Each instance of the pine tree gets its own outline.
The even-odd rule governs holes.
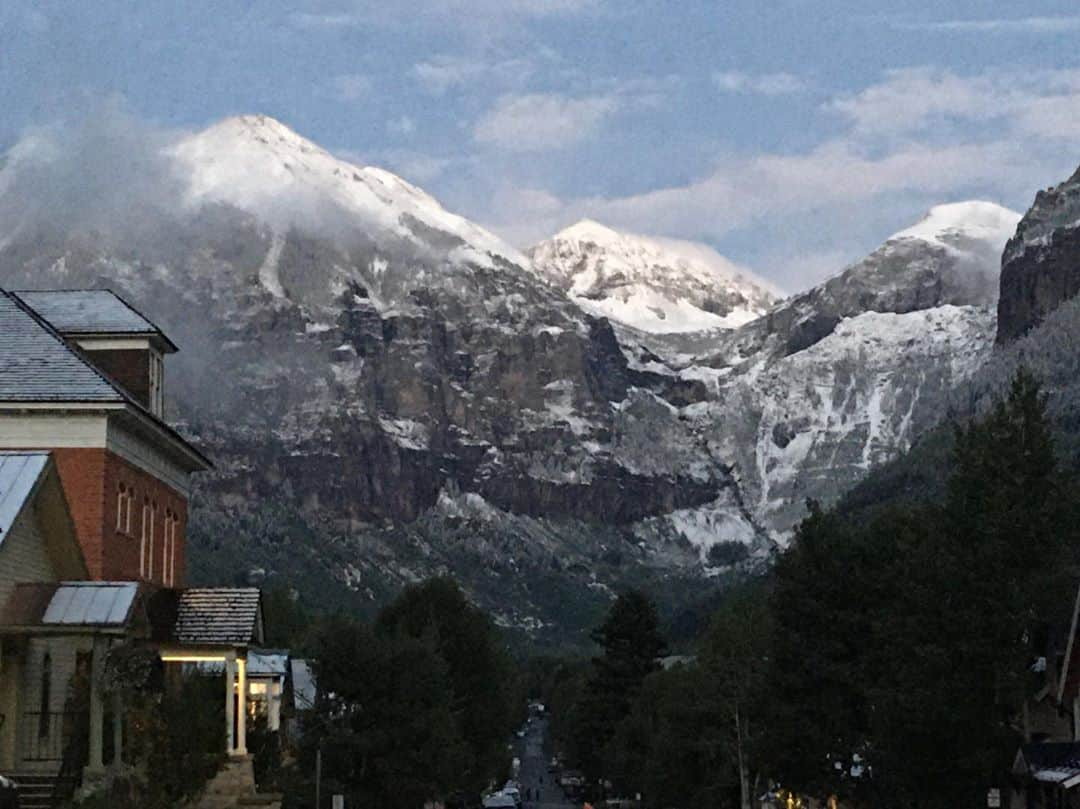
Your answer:
[[[862,686],[861,669],[868,636],[867,617],[861,604],[858,548],[839,519],[811,501],[808,516],[798,528],[794,541],[777,562],[771,604],[773,617],[772,662],[768,674],[769,706],[759,752],[773,773],[794,789],[826,793],[847,791],[835,763],[843,765],[864,745],[868,730],[866,695]]]
[[[988,787],[1001,785],[1020,739],[1015,725],[1025,694],[1027,668],[1031,661],[1030,631],[1041,618],[1068,599],[1063,572],[1070,570],[1066,502],[1056,471],[1052,437],[1045,411],[1045,399],[1031,375],[1021,368],[1006,397],[983,418],[956,429],[953,467],[943,508],[929,511],[923,539],[907,556],[896,604],[884,612],[876,647],[886,661],[876,714],[879,776],[892,795],[917,799],[927,807],[979,806]]]
[[[659,659],[666,649],[666,644],[659,630],[659,620],[655,604],[641,592],[629,591],[616,598],[603,623],[592,633],[592,638],[603,650],[602,655],[594,658],[585,693],[577,710],[577,721],[573,732],[575,749],[581,768],[594,780],[603,773],[605,758],[605,748],[614,736],[616,726],[629,712],[647,675],[659,669]]]

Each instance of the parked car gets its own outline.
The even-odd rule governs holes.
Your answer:
[[[487,796],[483,800],[483,809],[517,809],[518,805],[513,796],[500,791]]]
[[[19,797],[19,792],[17,784],[9,778],[0,774],[0,809],[19,809],[20,804]]]
[[[508,781],[501,791],[502,793],[510,796],[513,800],[516,806],[520,809],[522,805],[522,800],[520,788],[517,784],[512,781]]]

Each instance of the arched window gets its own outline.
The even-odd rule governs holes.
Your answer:
[[[156,518],[156,506],[149,498],[145,498],[142,513],[140,553],[140,578],[152,579],[154,568],[154,525]]]
[[[162,569],[162,581],[167,586],[172,586],[172,581],[171,570],[173,553],[174,539],[174,531],[172,510],[167,508],[165,514],[163,540]]]
[[[40,738],[48,735],[49,731],[51,696],[51,669],[52,663],[50,654],[47,650],[42,661],[39,703],[39,726],[38,731]]]
[[[116,531],[124,531],[124,511],[127,488],[124,483],[118,483],[116,514]]]

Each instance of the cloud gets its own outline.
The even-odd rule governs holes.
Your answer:
[[[408,137],[415,133],[416,129],[415,121],[407,115],[404,115],[399,118],[388,120],[386,126],[389,134]]]
[[[381,152],[375,156],[379,165],[384,165],[395,173],[414,184],[425,185],[442,177],[455,163],[453,159],[438,157],[409,150],[394,149]]]
[[[325,28],[330,29],[356,27],[364,24],[365,16],[361,14],[344,12],[338,13],[315,13],[299,12],[290,15],[289,20],[295,27],[312,29],[317,28]]]
[[[868,87],[836,97],[822,106],[822,112],[839,117],[840,130],[800,152],[719,155],[710,168],[688,181],[621,196],[555,196],[543,188],[507,189],[494,194],[485,223],[520,245],[532,243],[585,215],[627,230],[706,241],[794,291],[829,275],[829,263],[835,259],[834,271],[917,218],[934,203],[984,197],[1023,209],[1036,189],[1071,174],[1080,155],[1074,148],[1080,136],[1080,71],[995,71],[967,77],[932,66],[888,72]]]
[[[8,239],[20,234],[94,232],[120,243],[134,240],[152,230],[163,212],[179,210],[185,189],[184,179],[165,155],[180,134],[150,126],[131,114],[120,98],[92,99],[71,109],[68,117],[51,125],[27,129],[0,163],[0,232]]]
[[[799,76],[785,72],[761,74],[753,74],[737,71],[721,71],[713,73],[712,78],[714,84],[723,92],[772,96],[786,95],[802,92],[808,89],[808,83]]]
[[[824,107],[846,118],[857,135],[899,137],[931,132],[939,139],[945,136],[973,138],[978,135],[977,126],[988,124],[1041,137],[1070,138],[1076,133],[1075,115],[1080,105],[1080,70],[1028,71],[993,71],[974,76],[964,76],[932,66],[888,71],[882,81],[853,94],[834,99]]]
[[[1031,17],[961,20],[948,20],[918,23],[895,23],[894,27],[913,30],[966,33],[1053,35],[1080,31],[1080,16],[1062,16],[1058,17]]]
[[[564,148],[580,142],[594,133],[603,121],[618,108],[618,101],[613,96],[598,96],[575,98],[553,93],[518,94],[503,95],[477,123],[474,129],[474,139],[480,143],[510,151],[525,152]]]
[[[580,14],[598,8],[601,0],[395,0],[391,2],[372,2],[368,0],[343,0],[320,12],[296,12],[289,15],[287,20],[295,27],[305,29],[341,29],[376,26],[411,26],[450,23],[458,27],[485,25],[517,19],[523,20]]]
[[[522,58],[491,60],[467,56],[439,55],[415,64],[410,71],[414,79],[427,91],[436,95],[441,95],[449,90],[482,81],[489,86],[494,82],[515,85],[523,83],[535,72],[535,66],[531,60]]]
[[[336,94],[345,101],[356,101],[368,95],[373,87],[373,83],[370,77],[362,74],[345,74],[334,77],[333,82]]]

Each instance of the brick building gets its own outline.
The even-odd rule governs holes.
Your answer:
[[[0,293],[0,354],[4,355],[0,386],[0,450],[50,450],[57,466],[91,579],[140,580],[170,587],[181,586],[185,580],[187,506],[191,474],[209,468],[209,460],[163,421],[165,357],[177,349],[161,330],[115,294],[102,290]]]
[[[261,595],[256,588],[186,588],[186,526],[192,474],[210,468],[209,460],[164,421],[164,358],[178,349],[159,328],[115,294],[101,290],[0,293],[0,770],[25,786],[24,807],[54,807],[77,781],[99,783],[109,768],[122,772],[125,711],[116,694],[109,697],[102,685],[112,650],[134,645],[153,648],[164,666],[181,675],[193,665],[218,664],[223,675],[226,752],[250,772],[246,751],[246,719],[256,711],[247,676],[248,653],[263,637]],[[104,738],[111,733],[112,759],[106,763]],[[80,737],[87,743],[83,759],[78,759]],[[85,706],[72,696],[85,692]]]

